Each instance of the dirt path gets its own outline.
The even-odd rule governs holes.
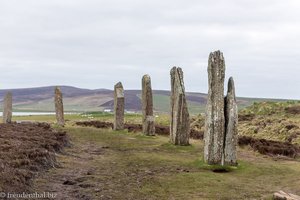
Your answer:
[[[58,155],[58,160],[61,166],[59,168],[53,169],[39,177],[35,182],[34,187],[34,191],[43,192],[52,192],[57,194],[56,199],[92,199],[92,195],[88,194],[91,192],[97,192],[97,189],[93,183],[93,174],[97,173],[96,166],[93,167],[92,163],[95,160],[99,161],[103,159],[103,155],[105,150],[90,143],[79,145],[75,144],[70,148],[66,149],[65,155]],[[85,191],[87,188],[89,192]]]
[[[154,177],[166,173],[172,173],[172,170],[167,167],[149,167],[153,164],[149,162],[141,162],[135,159],[134,152],[138,147],[122,146],[122,144],[112,144],[96,141],[90,138],[81,140],[79,137],[70,133],[73,146],[65,149],[65,153],[57,155],[61,167],[52,169],[38,177],[35,181],[33,190],[40,193],[47,192],[56,193],[56,199],[81,199],[85,200],[94,199],[148,199],[150,198],[144,198],[142,194],[138,197],[136,196],[143,182],[151,181]],[[136,140],[136,138],[126,136],[116,142],[124,142],[125,145],[132,142],[131,140]],[[144,148],[140,151],[147,154],[148,150]],[[150,141],[146,144],[153,145],[156,141]],[[181,169],[179,165],[173,172]]]

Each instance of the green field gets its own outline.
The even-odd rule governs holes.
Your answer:
[[[215,173],[211,170],[215,167],[203,164],[203,141],[191,140],[191,146],[183,147],[170,145],[167,137],[158,136],[152,137],[144,136],[140,133],[130,133],[126,131],[116,132],[112,130],[76,127],[70,122],[63,130],[67,131],[73,144],[71,148],[67,148],[65,154],[59,155],[58,160],[64,167],[51,170],[43,176],[36,179],[33,186],[38,192],[57,187],[57,180],[52,177],[58,177],[78,181],[75,185],[83,185],[87,187],[80,187],[76,192],[94,199],[270,199],[274,192],[282,189],[289,192],[300,193],[299,181],[300,167],[299,160],[273,159],[267,156],[263,156],[251,150],[247,147],[238,149],[239,163],[238,168],[230,168],[228,173]],[[72,196],[72,185],[67,188],[62,187],[61,195],[67,197]],[[92,171],[88,176],[87,171]]]
[[[184,147],[170,145],[168,137],[160,136],[150,137],[144,136],[140,133],[129,133],[125,130],[117,132],[109,129],[100,129],[76,126],[74,122],[90,120],[113,121],[113,114],[94,112],[84,114],[66,115],[67,125],[63,128],[68,134],[71,140],[72,146],[65,149],[65,154],[58,154],[58,161],[62,167],[52,169],[37,178],[34,182],[34,191],[41,191],[56,190],[62,198],[71,198],[79,195],[92,199],[271,199],[273,193],[280,190],[300,194],[300,181],[299,177],[300,171],[300,160],[281,157],[271,157],[259,154],[247,146],[238,149],[238,168],[227,168],[228,173],[216,173],[212,171],[220,166],[208,166],[203,161],[203,140],[191,140],[191,145]],[[44,121],[52,123],[53,127],[60,129],[55,124],[55,116],[29,116],[27,117],[13,117],[14,120]],[[125,118],[126,122],[135,123],[141,123],[141,114],[126,114]],[[167,125],[169,121],[168,115],[161,115],[156,118],[156,123]],[[74,181],[74,185],[61,185],[66,180]]]
[[[103,93],[96,93],[91,91],[87,94],[83,95],[78,94],[74,96],[74,92],[81,89],[72,88],[70,89],[63,87],[65,88],[64,107],[65,112],[85,112],[102,111],[107,108],[108,109],[112,109],[110,103],[113,99],[113,91],[110,93],[105,92]],[[36,91],[33,89],[32,93],[25,94],[25,97],[23,93],[20,94],[16,93],[14,97],[13,108],[14,111],[26,112],[27,111],[36,112],[43,111],[45,112],[54,111],[54,105],[52,93],[52,89],[44,91],[45,90],[41,90]],[[206,94],[198,93],[191,93],[187,92],[186,95],[189,111],[192,116],[194,116],[205,112],[205,103],[207,96]],[[159,91],[153,90],[153,101],[155,113],[161,114],[165,114],[170,112],[170,97],[168,91]],[[125,92],[126,99],[125,104],[125,109],[136,112],[141,112],[139,103],[141,94],[141,90],[129,90]],[[237,97],[237,102],[240,109],[244,108],[250,105],[254,102],[273,101],[275,102],[284,101],[279,99],[245,98],[241,98]],[[2,109],[2,104],[0,104],[0,109]],[[105,104],[109,103],[109,105]]]

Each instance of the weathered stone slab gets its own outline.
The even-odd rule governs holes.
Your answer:
[[[281,191],[277,192],[273,194],[273,200],[300,200],[300,196],[284,192],[285,191]]]
[[[12,121],[12,94],[11,92],[7,92],[5,96],[3,102],[3,123],[11,123]]]
[[[185,94],[185,90],[183,78],[183,72],[181,68],[173,67],[170,72],[171,78],[171,113],[170,136],[170,142],[176,145],[189,145],[190,127],[190,121],[188,109]]]
[[[155,129],[153,111],[153,100],[151,83],[151,79],[149,75],[144,75],[142,79],[142,104],[143,124],[143,133],[146,135],[155,135]]]
[[[222,163],[224,142],[225,128],[224,103],[224,89],[225,67],[225,61],[223,55],[220,51],[216,51],[209,55],[208,66],[208,82],[209,87],[207,101],[206,111],[205,130],[204,139],[205,143],[204,152],[204,159],[206,163],[211,164],[217,164],[221,165]]]
[[[237,153],[238,131],[238,110],[236,101],[235,90],[234,81],[232,77],[231,76],[228,82],[228,88],[227,95],[225,98],[225,129],[226,127],[225,136],[224,157],[224,164],[233,166],[237,165]]]
[[[123,130],[124,128],[124,109],[125,105],[124,90],[121,82],[118,82],[114,87],[114,130]]]
[[[54,99],[55,104],[55,108],[57,124],[60,126],[64,126],[65,124],[64,115],[63,98],[62,93],[59,87],[56,87],[55,90],[55,101]]]

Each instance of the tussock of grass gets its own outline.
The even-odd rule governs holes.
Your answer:
[[[289,110],[286,108],[291,108],[300,105],[300,101],[281,101],[279,102],[269,101],[267,102],[255,102],[250,106],[243,109],[240,113],[243,114],[248,114],[263,115],[261,116],[268,115],[275,115],[273,114],[280,115],[286,114],[290,113],[286,111]]]

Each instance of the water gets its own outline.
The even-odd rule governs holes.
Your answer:
[[[34,115],[32,116],[47,115],[55,115],[55,112],[13,112],[12,115],[15,116],[30,116]],[[67,112],[63,114],[69,115],[67,114],[77,114],[75,113]],[[4,113],[0,112],[0,116],[4,115],[2,114]]]

